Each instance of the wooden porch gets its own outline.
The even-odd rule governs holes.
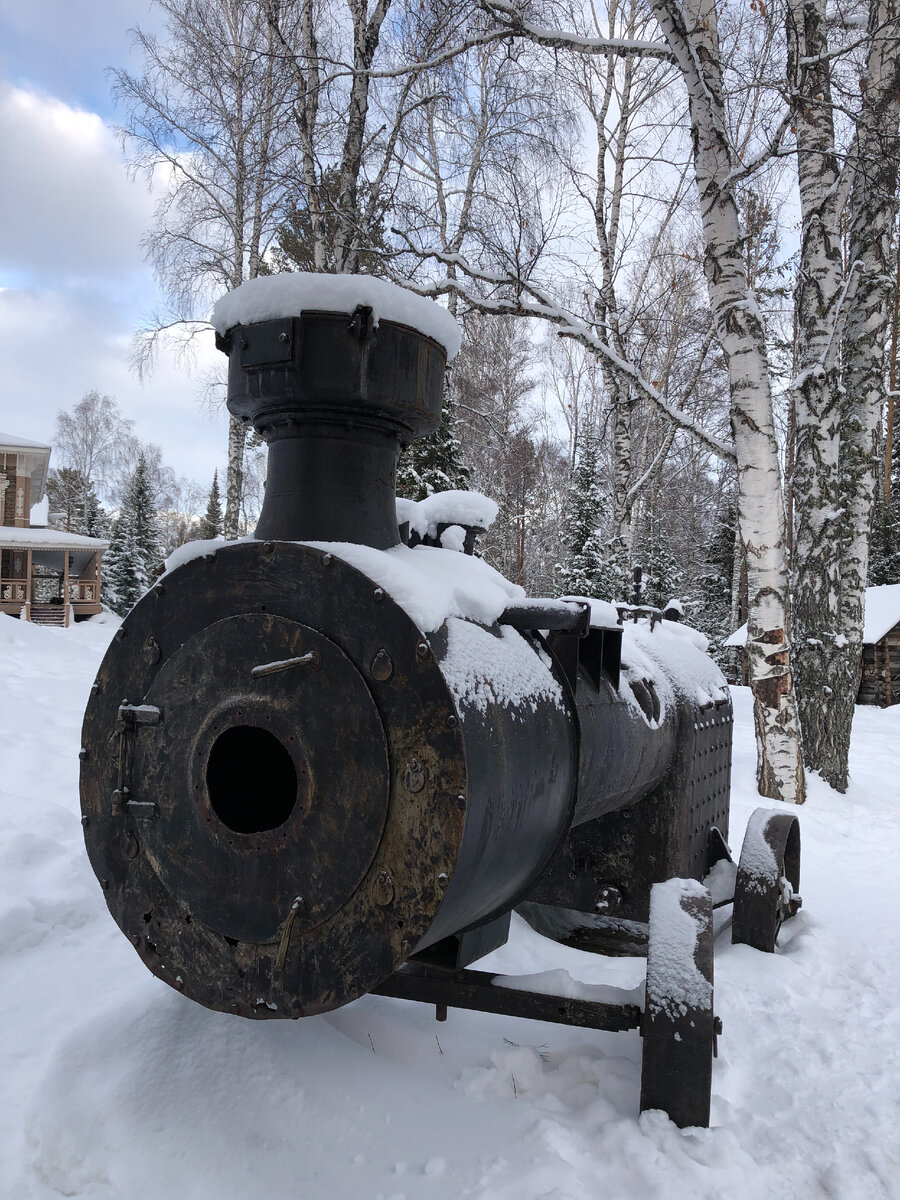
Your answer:
[[[80,546],[72,550],[66,549],[3,546],[3,532],[0,528],[0,612],[36,623],[67,627],[73,622],[101,613],[101,550],[93,551]]]

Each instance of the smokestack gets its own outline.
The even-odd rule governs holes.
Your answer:
[[[384,318],[375,323],[372,306],[358,305],[353,312],[302,311],[297,315],[230,325],[215,343],[229,358],[227,407],[234,416],[249,421],[268,444],[268,470],[265,498],[255,537],[266,540],[355,542],[383,550],[400,543],[395,507],[396,469],[401,446],[435,431],[440,421],[443,374],[447,356],[444,346],[417,328]],[[409,299],[412,305],[439,307],[381,281],[369,281]]]

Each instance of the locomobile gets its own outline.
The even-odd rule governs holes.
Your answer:
[[[640,1108],[662,1108],[680,1125],[708,1125],[712,1060],[719,1025],[713,1010],[713,905],[733,903],[733,938],[771,952],[779,926],[799,905],[799,830],[793,815],[757,811],[737,865],[727,849],[732,710],[725,682],[690,630],[646,611],[581,600],[531,600],[471,552],[496,508],[474,493],[448,493],[414,505],[395,501],[399,447],[437,429],[444,367],[459,338],[455,325],[441,307],[378,279],[292,275],[247,283],[217,305],[218,346],[229,356],[228,408],[266,438],[269,458],[265,502],[254,538],[225,545],[205,544],[162,577],[126,617],[101,666],[83,721],[81,796],[87,850],[112,914],[151,972],[201,1005],[250,1018],[293,1018],[330,1011],[370,992],[428,1002],[443,1020],[448,1007],[463,1007],[606,1030],[638,1029],[643,1039]],[[647,953],[645,995],[550,995],[469,966],[505,942],[514,908],[543,933],[587,950]]]

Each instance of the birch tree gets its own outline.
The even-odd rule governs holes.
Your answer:
[[[747,277],[737,191],[743,170],[735,163],[727,116],[715,5],[709,0],[691,0],[683,7],[675,0],[654,0],[650,5],[665,39],[664,45],[636,38],[579,36],[532,25],[506,0],[493,0],[492,11],[511,33],[554,48],[604,56],[633,55],[675,61],[684,85],[691,139],[691,164],[698,197],[706,279],[715,330],[727,364],[731,399],[733,445],[710,433],[684,412],[684,395],[672,400],[615,348],[605,330],[563,311],[544,285],[465,263],[469,279],[494,292],[483,302],[488,310],[532,313],[550,321],[610,363],[628,385],[682,429],[689,430],[706,445],[737,461],[741,534],[746,547],[750,613],[748,641],[759,757],[758,786],[762,794],[797,802],[804,796],[799,727],[789,657],[789,583],[779,452],[776,438],[763,316]],[[436,248],[435,258],[459,267],[459,258]],[[772,147],[778,148],[786,122],[772,131]],[[438,286],[451,289],[458,285],[447,278]],[[497,299],[505,286],[511,293]]]
[[[848,220],[848,256],[852,293],[843,330],[843,382],[841,470],[844,487],[845,520],[841,538],[842,558],[841,627],[846,638],[847,672],[853,684],[849,715],[843,718],[849,742],[849,725],[860,672],[868,556],[868,542],[874,498],[878,483],[877,428],[885,396],[886,348],[892,280],[891,234],[896,218],[900,120],[900,17],[896,0],[872,0],[868,20],[868,43],[865,65],[860,77],[860,108],[849,162],[852,173]],[[846,753],[838,765],[846,772]]]
[[[160,334],[177,328],[189,335],[207,327],[206,314],[218,295],[256,276],[282,215],[285,173],[291,148],[291,80],[276,52],[275,36],[258,0],[153,0],[165,19],[165,40],[135,29],[134,40],[143,57],[143,72],[113,71],[113,94],[127,111],[121,134],[132,165],[161,189],[153,227],[144,238],[145,251],[168,302],[168,310],[152,317],[141,343],[141,363],[148,367]],[[224,529],[226,538],[236,537],[241,498],[245,429],[234,417],[229,418],[228,459]]]
[[[876,485],[877,433],[884,398],[885,348],[891,268],[890,239],[895,209],[897,146],[898,31],[896,6],[872,0],[860,64],[853,61],[860,42],[858,29],[833,41],[834,26],[823,0],[792,0],[787,9],[787,61],[796,151],[802,234],[796,294],[796,376],[791,386],[794,433],[792,483],[794,534],[795,659],[806,762],[841,792],[847,789],[850,734],[860,669],[869,536]],[[842,149],[837,129],[839,120],[846,130]]]

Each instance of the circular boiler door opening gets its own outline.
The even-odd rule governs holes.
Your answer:
[[[241,725],[226,730],[214,741],[207,764],[206,778],[211,806],[218,817],[228,828],[237,833],[252,834],[274,829],[285,823],[294,809],[298,795],[298,779],[294,762],[283,744],[267,730],[255,726]]]

